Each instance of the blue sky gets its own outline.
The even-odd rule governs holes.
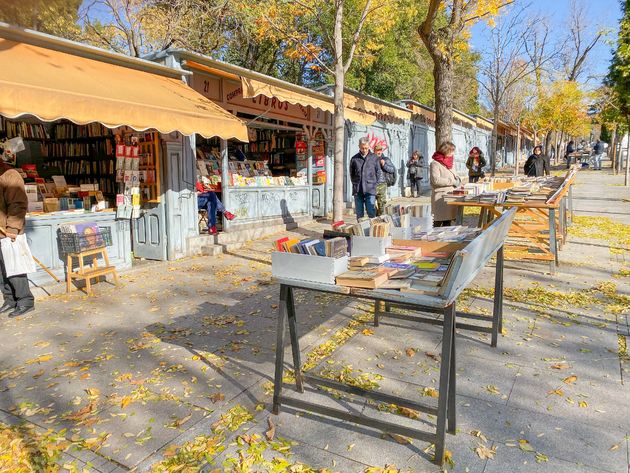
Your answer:
[[[615,42],[621,13],[621,6],[619,0],[578,0],[586,9],[589,26],[595,31],[599,29],[613,29],[606,39]],[[527,4],[532,13],[538,13],[543,17],[548,19],[553,37],[559,37],[565,33],[565,24],[569,16],[571,0],[516,0],[513,5],[507,8],[513,11]],[[611,57],[612,46],[600,40],[589,56],[589,74],[602,77],[606,74]],[[483,22],[474,26],[472,32],[472,47],[477,50],[482,50],[487,44],[485,37],[489,27]],[[588,83],[590,87],[596,86],[602,80],[593,80]],[[510,15],[509,11],[503,14]]]

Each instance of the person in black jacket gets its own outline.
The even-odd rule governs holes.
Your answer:
[[[469,180],[470,183],[476,183],[481,178],[485,176],[483,169],[486,164],[483,154],[479,147],[474,147],[470,150],[468,160],[467,158],[466,167],[468,168]]]
[[[571,166],[572,160],[572,158],[576,150],[575,148],[575,144],[573,140],[570,140],[567,145],[565,155],[566,163],[566,167],[568,170]]]
[[[524,166],[524,170],[526,175],[530,177],[539,177],[550,174],[549,163],[548,159],[543,155],[542,150],[542,146],[539,145],[534,147],[533,154],[529,156]]]
[[[358,220],[365,216],[364,208],[370,218],[376,217],[376,187],[381,178],[382,173],[380,164],[376,155],[370,152],[369,147],[369,142],[367,138],[361,138],[359,141],[359,152],[351,158],[350,165],[350,177],[353,189],[353,195],[355,199],[355,211]]]
[[[411,197],[420,197],[422,194],[421,184],[423,179],[422,170],[424,166],[424,159],[418,150],[414,150],[412,155],[406,164],[407,168],[407,175],[410,187],[411,187]]]

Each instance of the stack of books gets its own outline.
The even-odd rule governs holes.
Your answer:
[[[281,252],[286,252],[300,254],[338,258],[346,256],[348,252],[348,247],[346,238],[342,237],[338,237],[330,239],[301,239],[285,237],[275,241],[273,244],[274,249]]]

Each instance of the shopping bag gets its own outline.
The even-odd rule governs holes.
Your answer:
[[[4,238],[0,240],[1,249],[6,273],[7,277],[31,273],[36,271],[35,263],[28,245],[27,239],[25,234],[19,234],[14,241],[9,238]]]

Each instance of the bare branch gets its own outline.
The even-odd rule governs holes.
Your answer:
[[[358,25],[353,37],[351,47],[347,59],[343,66],[345,74],[349,69],[352,63],[353,57],[356,49],[359,42],[360,35],[366,20],[370,11],[371,0],[367,0],[362,13],[361,18]]]

